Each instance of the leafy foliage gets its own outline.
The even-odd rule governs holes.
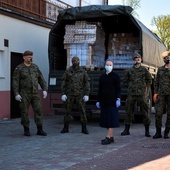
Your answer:
[[[139,18],[139,16],[136,11],[137,9],[141,7],[140,4],[140,0],[122,0],[123,5],[127,5],[132,7],[134,10],[132,11],[132,15],[135,17]]]
[[[157,34],[161,39],[164,43],[166,45],[167,49],[170,49],[170,15],[160,15],[157,17],[153,17],[152,21],[152,25],[155,26],[156,26],[157,30]]]

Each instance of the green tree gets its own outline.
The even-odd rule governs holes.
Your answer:
[[[122,4],[125,5],[131,6],[133,8],[132,15],[138,18],[139,18],[139,16],[136,11],[137,9],[141,7],[140,4],[140,0],[122,0]]]
[[[156,17],[153,17],[152,21],[151,21],[153,26],[156,26],[157,30],[156,34],[157,32],[157,34],[161,39],[169,50],[170,50],[170,15],[160,15]]]

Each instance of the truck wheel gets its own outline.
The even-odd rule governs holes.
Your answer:
[[[80,120],[80,116],[73,116],[74,120]]]
[[[137,115],[134,115],[134,122],[137,123],[143,123],[143,115],[139,114],[135,114]]]

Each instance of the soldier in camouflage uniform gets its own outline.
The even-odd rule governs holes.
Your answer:
[[[30,104],[32,105],[34,112],[34,119],[37,126],[37,135],[45,136],[48,134],[43,131],[42,126],[43,126],[42,115],[41,103],[40,96],[38,90],[38,85],[39,83],[43,91],[43,98],[47,98],[47,88],[46,83],[41,72],[36,64],[32,63],[33,53],[34,52],[28,51],[24,51],[23,56],[24,62],[17,66],[14,71],[13,76],[13,80],[12,85],[15,98],[18,102],[19,100],[19,104],[21,112],[21,124],[23,125],[24,129],[24,135],[26,136],[30,136],[30,132],[29,127],[30,122],[28,116],[28,112]]]
[[[63,93],[62,98],[61,96],[62,101],[66,102],[66,113],[64,117],[64,127],[61,131],[61,133],[65,133],[69,132],[69,123],[71,119],[71,117],[70,113],[74,105],[74,101],[75,101],[78,107],[80,114],[80,119],[82,126],[82,133],[87,134],[89,133],[86,127],[87,120],[86,113],[84,105],[89,99],[90,87],[89,81],[89,77],[84,69],[79,66],[79,64],[80,62],[78,57],[73,57],[72,59],[72,63],[73,65],[66,70],[62,78],[62,83],[61,88]]]
[[[158,68],[158,70],[155,83],[155,90],[153,99],[155,103],[155,112],[156,110],[155,119],[156,132],[155,135],[154,134],[153,139],[162,138],[161,132],[162,122],[162,114],[163,116],[165,106],[166,106],[167,112],[167,117],[165,125],[164,138],[167,139],[169,138],[168,133],[169,135],[170,125],[170,51],[166,51],[162,53],[162,57],[165,63],[165,65]]]
[[[129,131],[132,121],[133,117],[133,113],[135,102],[139,102],[138,103],[140,106],[141,111],[143,115],[143,122],[145,126],[145,136],[147,137],[151,137],[149,130],[150,122],[151,122],[149,117],[148,112],[149,105],[146,98],[146,91],[152,83],[152,79],[151,75],[147,69],[141,65],[142,58],[141,57],[139,54],[135,54],[133,60],[134,58],[134,66],[126,71],[124,79],[124,85],[128,87],[128,97],[126,103],[126,110],[127,114],[125,120],[125,128],[123,132],[121,134],[122,136],[131,134],[130,133]]]

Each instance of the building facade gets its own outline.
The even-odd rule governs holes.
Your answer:
[[[27,1],[19,0],[0,0],[0,21],[1,25],[0,30],[0,121],[7,118],[9,119],[14,118],[20,117],[20,113],[18,104],[13,94],[12,87],[12,75],[15,67],[23,61],[22,55],[25,50],[30,50],[34,52],[33,62],[38,65],[44,76],[48,83],[49,64],[48,63],[48,42],[49,32],[51,28],[56,21],[57,20],[58,10],[69,8],[75,6],[80,6],[96,4],[97,5],[106,4],[106,2],[102,0],[79,0],[71,1],[67,0],[63,1],[57,0],[39,0],[35,1],[31,0]],[[42,103],[43,111],[44,115],[49,115],[54,113],[51,109],[49,95],[46,99],[42,99]],[[32,116],[33,112],[32,108],[30,107],[29,115]],[[42,96],[42,92],[40,88],[40,93]]]

